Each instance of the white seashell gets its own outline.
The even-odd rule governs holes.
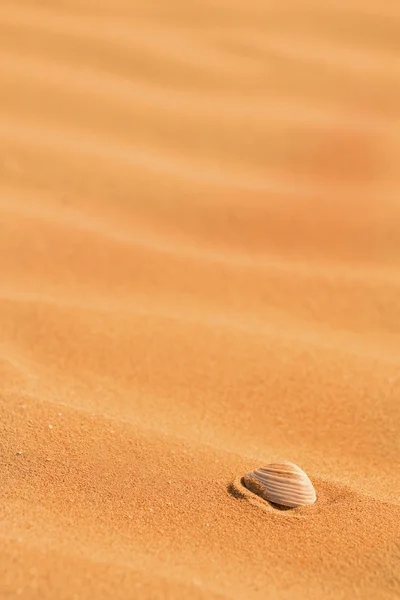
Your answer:
[[[306,473],[296,465],[290,462],[284,462],[282,463],[274,463],[254,470],[246,474],[243,479],[244,484],[248,489],[266,500],[275,504],[293,508],[313,504],[316,500],[316,493],[312,483]]]

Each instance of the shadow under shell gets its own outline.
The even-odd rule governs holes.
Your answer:
[[[265,497],[264,491],[260,483],[253,479],[251,481],[252,487],[246,484],[245,477],[242,477],[240,480],[241,485],[251,492],[255,494],[267,502],[272,507],[278,510],[283,511],[290,511],[297,507],[291,507],[275,503],[270,501],[269,499]]]

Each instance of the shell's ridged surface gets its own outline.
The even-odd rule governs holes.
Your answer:
[[[316,500],[316,493],[312,483],[304,471],[295,464],[288,462],[270,464],[254,470],[246,474],[243,479],[246,486],[250,491],[275,504],[293,508],[313,504]]]

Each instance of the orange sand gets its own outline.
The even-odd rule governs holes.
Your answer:
[[[5,0],[0,7],[0,392],[0,597],[46,600],[204,598],[273,599],[394,599],[400,596],[400,8],[398,1],[236,0],[153,2],[149,0]],[[307,509],[278,511],[241,488],[240,476],[252,468],[281,459],[295,462],[309,474],[318,492],[318,503]]]

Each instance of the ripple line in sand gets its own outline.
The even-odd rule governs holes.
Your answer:
[[[162,321],[173,321],[211,330],[221,329],[269,340],[280,346],[284,346],[288,341],[300,348],[318,348],[338,352],[342,355],[354,356],[389,364],[399,364],[400,354],[396,334],[375,335],[373,331],[365,333],[363,337],[351,331],[337,329],[333,330],[329,324],[311,323],[304,319],[292,317],[287,311],[269,307],[264,310],[263,318],[255,318],[251,313],[220,313],[214,310],[211,316],[208,312],[183,308],[181,304],[175,310],[169,305],[167,310],[149,305],[145,298],[141,303],[133,298],[129,298],[129,309],[126,303],[115,303],[93,299],[85,302],[72,297],[64,301],[50,295],[10,291],[0,291],[0,303],[16,302],[22,306],[32,304],[62,307],[88,312],[94,311],[105,314],[145,316]]]
[[[214,119],[220,121],[235,119],[250,122],[269,116],[272,129],[281,127],[282,123],[295,124],[307,124],[311,127],[331,126],[339,124],[354,131],[385,132],[392,135],[400,128],[400,120],[372,114],[350,114],[334,104],[330,106],[322,103],[312,105],[304,99],[296,98],[270,97],[261,101],[254,95],[241,95],[217,93],[208,91],[196,92],[153,85],[145,82],[140,82],[93,67],[89,69],[76,64],[63,63],[39,56],[20,56],[10,52],[1,51],[0,57],[3,74],[13,78],[17,75],[19,81],[27,80],[35,84],[39,82],[50,90],[55,88],[68,91],[74,90],[79,93],[84,90],[86,94],[93,94],[95,98],[104,97],[113,101],[116,109],[121,105],[132,107],[132,102],[137,106],[157,108],[168,113]]]
[[[64,35],[74,39],[79,38],[105,44],[111,44],[122,51],[136,52],[152,58],[157,62],[169,62],[175,65],[190,66],[191,70],[203,71],[208,74],[215,72],[221,77],[232,78],[229,74],[241,72],[243,76],[248,77],[252,69],[248,59],[235,57],[223,56],[223,69],[219,60],[220,54],[209,45],[202,42],[202,37],[195,34],[187,35],[184,28],[167,28],[153,24],[149,25],[143,18],[141,28],[136,28],[134,37],[131,26],[121,19],[84,17],[70,14],[62,15],[57,11],[37,8],[21,8],[2,5],[0,11],[0,25],[18,28],[22,36],[21,28],[30,31]],[[158,44],[154,44],[152,39],[158,39]]]
[[[383,77],[391,79],[400,71],[400,61],[397,55],[380,52],[368,52],[365,48],[347,47],[333,42],[329,43],[323,38],[310,39],[310,36],[299,37],[280,35],[268,35],[268,47],[281,56],[296,61],[305,61],[344,71],[350,71],[366,73],[374,77]],[[319,52],[314,52],[317,47]]]
[[[244,268],[254,270],[267,270],[278,271],[293,276],[330,280],[357,281],[364,284],[380,284],[398,287],[400,283],[399,270],[395,267],[366,265],[348,266],[341,262],[306,261],[293,258],[288,260],[278,255],[248,255],[231,250],[224,252],[192,244],[183,237],[177,241],[177,237],[165,236],[152,233],[146,226],[146,234],[143,235],[144,226],[139,222],[134,232],[110,226],[100,218],[73,209],[54,207],[52,194],[40,192],[42,203],[37,203],[37,193],[31,192],[0,184],[0,210],[6,213],[18,215],[23,218],[33,218],[46,222],[52,222],[63,228],[69,228],[106,237],[119,244],[140,247],[154,253],[174,256],[199,262],[225,265],[235,268]],[[23,203],[17,202],[22,199]]]
[[[245,190],[268,190],[275,189],[277,185],[269,184],[267,177],[262,177],[256,172],[240,173],[238,166],[233,164],[228,168],[220,168],[215,165],[205,162],[189,160],[183,154],[179,156],[170,156],[167,150],[160,154],[154,148],[150,149],[139,148],[128,144],[118,143],[114,140],[92,135],[82,130],[67,128],[49,124],[17,120],[10,116],[3,118],[0,122],[0,138],[32,144],[57,151],[57,146],[60,151],[82,156],[89,155],[101,160],[130,165],[155,173],[163,173],[180,180],[196,181],[211,183],[225,187],[233,187]],[[299,187],[294,185],[288,186],[293,192]]]

